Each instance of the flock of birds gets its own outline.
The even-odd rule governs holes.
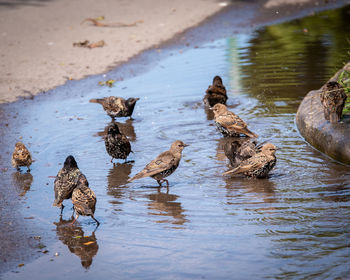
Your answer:
[[[276,162],[276,146],[270,143],[258,146],[256,142],[257,134],[248,129],[247,125],[239,116],[228,110],[225,104],[228,98],[222,80],[219,76],[215,76],[212,83],[206,91],[203,101],[214,113],[215,124],[224,137],[231,137],[232,141],[227,142],[229,146],[225,148],[225,154],[229,158],[232,169],[223,174],[242,175],[255,178],[266,178]],[[61,209],[61,216],[64,207],[63,200],[72,199],[73,207],[76,214],[73,225],[80,215],[91,216],[99,226],[99,222],[94,218],[96,203],[96,194],[89,188],[89,184],[85,176],[79,169],[76,160],[70,154],[66,159],[62,168],[58,173],[54,182],[55,199],[53,205]],[[106,112],[112,119],[105,140],[106,151],[112,157],[111,162],[115,159],[122,159],[126,161],[128,156],[132,151],[130,141],[119,129],[118,125],[113,121],[119,117],[131,117],[137,102],[140,98],[130,98],[126,100],[120,97],[111,96],[100,99],[91,99],[90,102],[101,104]],[[180,163],[183,149],[188,145],[177,139],[171,145],[170,149],[160,154],[143,168],[144,169],[128,180],[129,182],[146,177],[151,177],[157,181],[160,187],[165,181],[167,188],[170,184],[166,178],[174,172]],[[22,142],[17,142],[12,157],[12,165],[18,169],[22,166],[26,166],[29,172],[32,161],[31,154]]]

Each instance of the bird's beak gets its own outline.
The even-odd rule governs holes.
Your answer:
[[[185,144],[182,146],[186,147],[190,145],[189,144]]]
[[[140,98],[135,98],[136,101],[140,100]]]

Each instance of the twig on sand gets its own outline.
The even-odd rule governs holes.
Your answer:
[[[139,20],[129,24],[121,23],[117,22],[111,23],[103,23],[95,19],[91,18],[86,18],[80,23],[82,24],[87,21],[92,23],[94,25],[98,27],[131,27],[135,26],[139,23],[143,23],[143,20]]]

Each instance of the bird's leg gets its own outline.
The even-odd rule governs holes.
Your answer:
[[[164,180],[157,180],[158,183],[160,187],[162,186],[161,182]]]
[[[76,216],[74,220],[72,221],[71,225],[73,225],[75,223],[79,216],[79,214],[76,214]]]
[[[113,156],[111,159],[111,163],[113,163]]]
[[[27,172],[30,172],[31,170],[29,166],[27,166]]]
[[[65,205],[61,204],[61,209],[60,216],[62,216],[64,206]]]
[[[100,222],[96,219],[95,219],[94,215],[91,215],[91,216],[95,221],[97,223],[97,227],[96,228],[100,225]]]
[[[72,216],[74,216],[75,212],[75,209],[73,205],[72,209],[73,208]]]
[[[167,179],[164,179],[162,180],[166,182],[166,187],[168,188],[169,187],[169,183]]]

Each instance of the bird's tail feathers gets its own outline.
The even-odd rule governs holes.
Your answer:
[[[90,99],[89,101],[90,103],[94,103],[103,104],[101,103],[105,100],[103,99]]]

